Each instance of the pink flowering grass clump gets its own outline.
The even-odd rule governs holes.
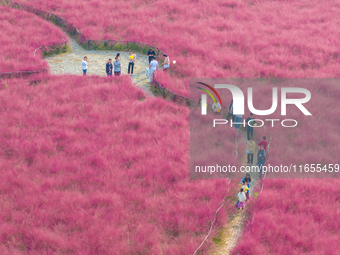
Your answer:
[[[159,81],[172,91],[183,96],[189,96],[189,77],[339,77],[340,73],[339,62],[340,53],[339,49],[340,37],[338,31],[340,12],[337,1],[331,0],[326,3],[315,0],[309,1],[304,0],[292,1],[265,1],[247,2],[239,0],[216,0],[207,2],[202,0],[194,1],[189,0],[177,1],[158,0],[150,1],[129,0],[109,1],[97,0],[90,3],[79,1],[69,0],[47,1],[17,0],[19,3],[60,15],[73,24],[86,36],[90,39],[97,40],[109,39],[133,41],[151,44],[161,49],[169,55],[171,61],[176,60],[177,64],[171,64],[169,73],[159,76]]]
[[[245,224],[244,231],[237,246],[232,253],[234,255],[245,255],[280,254],[284,255],[313,254],[326,254],[335,255],[339,253],[340,247],[339,241],[340,213],[338,207],[340,200],[340,181],[337,179],[264,179],[262,193],[259,192],[259,197],[248,207],[250,214]]]
[[[235,185],[227,180],[189,180],[189,109],[158,98],[145,98],[143,92],[132,85],[129,77],[106,79],[95,77],[57,76],[38,76],[27,80],[13,79],[0,81],[0,167],[1,171],[0,186],[1,197],[0,204],[0,253],[22,253],[33,254],[52,253],[75,254],[190,254],[198,247],[209,229],[214,214],[226,194],[231,195]],[[220,211],[212,235],[216,233],[217,228],[227,221],[226,211],[234,205],[226,203],[225,209]],[[211,243],[210,237],[205,246],[205,252]]]
[[[31,13],[22,10],[18,10],[7,7],[0,6],[0,46],[0,73],[24,71],[34,71],[48,69],[48,64],[42,60],[39,51],[34,55],[35,50],[39,47],[43,46],[47,46],[62,42],[68,38],[58,27],[42,19]]]

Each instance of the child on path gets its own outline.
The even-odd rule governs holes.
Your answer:
[[[245,181],[243,181],[242,185],[242,189],[243,189],[246,196],[246,199],[249,200],[249,184]]]
[[[132,51],[129,56],[129,60],[128,71],[128,76],[130,73],[130,67],[131,69],[131,75],[134,75],[133,72],[135,62],[136,58],[136,55],[134,51]]]
[[[120,76],[121,74],[121,65],[119,60],[117,56],[114,63],[114,76]]]
[[[87,66],[88,62],[87,64],[88,59],[87,61],[87,56],[84,56],[84,57],[81,63],[83,74],[83,76],[86,76],[87,72]]]
[[[240,210],[242,206],[242,210],[244,209],[244,205],[246,200],[246,196],[244,192],[242,191],[244,191],[243,188],[241,188],[239,194],[238,192],[239,210]]]
[[[112,63],[112,59],[110,58],[107,63],[106,66],[106,72],[108,77],[112,77],[112,71],[113,67]]]

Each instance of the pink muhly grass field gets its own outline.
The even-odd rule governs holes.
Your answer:
[[[169,74],[163,74],[158,77],[159,81],[175,93],[185,96],[189,96],[189,77],[340,77],[339,59],[340,53],[339,47],[340,39],[338,31],[340,19],[340,12],[339,3],[334,0],[323,2],[315,0],[279,1],[263,1],[247,2],[239,0],[216,0],[207,2],[202,0],[194,1],[189,0],[177,1],[159,0],[151,1],[130,0],[106,1],[100,0],[89,2],[70,0],[46,1],[18,0],[19,3],[58,14],[73,24],[90,39],[100,40],[105,39],[128,40],[147,43],[158,47],[169,55],[171,62],[176,59],[177,65],[171,65]]]
[[[1,171],[0,186],[1,197],[0,204],[0,253],[21,253],[34,254],[53,253],[76,254],[191,254],[197,248],[209,229],[214,213],[228,189],[229,180],[189,180],[189,109],[158,98],[145,99],[141,90],[135,88],[128,77],[106,79],[95,77],[57,76],[42,76],[28,80],[13,79],[0,82],[0,167]],[[228,203],[219,213],[218,220],[212,234],[216,233],[216,229],[227,221],[226,211],[234,205]],[[210,238],[205,246],[205,253],[211,242]],[[233,194],[233,183],[228,195]]]
[[[265,179],[263,191],[255,201],[250,205],[248,205],[248,211],[250,215],[246,221],[244,231],[237,246],[231,254],[249,255],[276,254],[288,255],[309,254],[327,254],[334,255],[339,254],[340,246],[339,239],[340,217],[339,207],[340,197],[340,183],[339,179]]]
[[[38,47],[50,45],[63,42],[62,37],[67,41],[67,36],[57,27],[31,13],[6,7],[0,6],[0,32],[1,30],[0,39],[0,73],[8,72],[29,71],[34,71],[48,69],[48,64],[41,59],[40,52],[39,50],[34,57],[34,52]]]
[[[281,174],[282,179],[270,178],[274,174],[267,174],[267,178],[263,182],[263,190],[260,194],[261,185],[257,190],[259,197],[247,205],[248,218],[242,235],[237,246],[232,253],[245,255],[256,254],[339,254],[340,247],[339,242],[340,215],[339,206],[340,197],[339,192],[339,172],[331,173],[324,179],[312,178],[308,179],[294,178],[292,174],[288,179],[286,173]],[[340,164],[338,154],[340,139],[340,111],[336,106],[340,95],[339,80],[320,79],[315,86],[314,80],[310,80],[312,86],[306,87],[311,91],[312,99],[305,106],[314,116],[305,116],[294,106],[288,106],[287,111],[287,116],[280,116],[280,111],[269,118],[286,119],[290,118],[298,120],[299,125],[295,128],[271,127],[255,129],[254,133],[258,142],[265,134],[269,139],[269,133],[273,137],[270,145],[269,160],[265,164],[269,163],[274,166],[295,164],[300,165],[316,163],[327,164]],[[271,104],[271,96],[268,102],[265,96],[255,98],[254,104],[259,109],[268,109]],[[261,95],[270,95],[271,87],[260,86],[253,89]],[[309,176],[319,177],[326,176],[309,172]],[[292,80],[291,85],[296,87]],[[258,119],[262,116],[254,116]]]

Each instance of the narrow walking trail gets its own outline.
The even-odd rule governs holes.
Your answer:
[[[114,62],[115,57],[118,52],[114,51],[98,50],[91,50],[89,51],[84,49],[76,42],[73,39],[69,38],[70,42],[68,45],[68,52],[44,58],[49,63],[51,74],[67,74],[82,75],[81,62],[84,56],[88,56],[88,75],[93,75],[106,76],[105,65],[110,57]],[[136,53],[136,62],[134,68],[134,76],[131,76],[133,83],[144,90],[150,95],[152,96],[152,86],[148,83],[149,77],[145,77],[145,72],[149,65],[148,56],[142,54]],[[129,52],[119,52],[121,57],[122,76],[123,75],[128,73]]]
[[[217,244],[215,244],[216,250],[212,255],[226,255],[230,254],[232,250],[236,245],[243,231],[246,218],[246,205],[244,211],[239,211],[235,207],[235,214],[232,215],[230,220],[222,229],[219,236],[219,240]],[[255,172],[251,173],[250,171],[251,178],[252,180],[250,184],[250,198],[253,199],[254,195],[254,189],[258,182],[257,181],[258,173]],[[240,131],[238,135],[242,135],[238,142],[246,142],[247,138],[246,131]],[[245,151],[244,153],[244,157],[242,157],[242,164],[246,166],[247,164],[247,159]],[[253,167],[257,165],[257,152],[254,153]],[[239,184],[241,180],[237,180]],[[239,191],[237,190],[235,193]]]

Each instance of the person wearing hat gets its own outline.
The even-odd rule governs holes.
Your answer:
[[[253,139],[254,138],[250,137],[248,142],[247,145],[247,151],[250,153],[247,153],[247,164],[248,164],[252,165],[253,163],[253,157],[255,152],[256,144],[253,140]]]

